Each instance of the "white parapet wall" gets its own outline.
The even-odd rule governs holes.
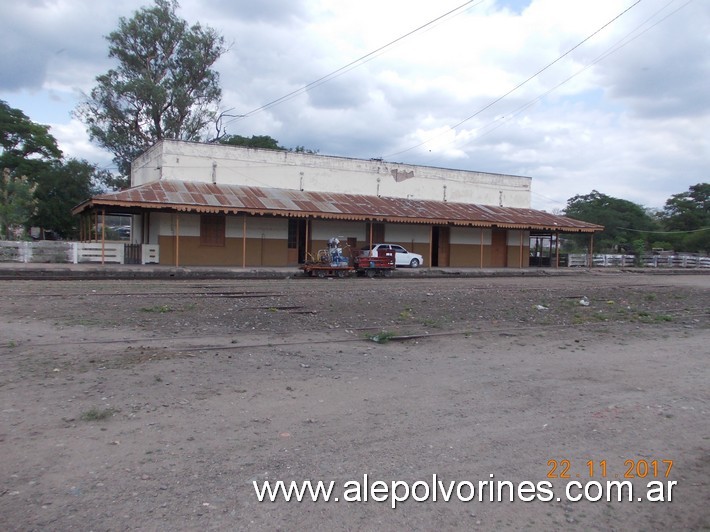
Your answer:
[[[159,264],[159,245],[155,245],[143,244],[142,247],[142,259],[141,257],[142,264]]]
[[[74,242],[54,241],[0,241],[0,262],[43,263],[63,263],[72,262],[75,254]]]
[[[359,159],[253,148],[162,140],[134,161],[132,166],[131,185],[136,186],[162,179],[301,190],[315,192],[336,193],[481,204],[510,207],[531,208],[531,178],[527,177],[396,163],[375,159]]]
[[[595,254],[593,257],[593,267],[629,267],[640,266],[652,268],[710,268],[710,257],[693,254],[665,255],[666,256],[650,255],[642,255],[639,261],[635,255],[612,254]],[[589,254],[568,254],[567,266],[572,267],[589,267]]]
[[[125,255],[124,247],[124,243],[104,243],[99,242],[95,243],[78,243],[77,263],[93,262],[106,263],[114,263],[123,264]]]
[[[125,264],[125,244],[114,242],[94,242],[90,243],[63,241],[0,241],[0,262],[39,263],[88,263]],[[159,245],[142,244],[141,249],[141,264],[159,264]]]

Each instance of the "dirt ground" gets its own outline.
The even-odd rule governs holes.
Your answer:
[[[517,529],[564,530],[698,530],[710,528],[710,455],[708,363],[710,340],[710,275],[653,275],[597,272],[561,277],[449,279],[310,279],[215,281],[2,281],[0,308],[0,530],[484,530]],[[345,482],[369,480],[431,482],[434,473],[443,483],[469,481],[552,482],[555,498],[550,501],[438,501],[374,502],[258,502],[253,481],[333,481],[342,500]],[[570,502],[563,497],[566,482],[622,479],[632,469],[635,501]],[[675,481],[671,502],[636,501],[650,480]]]

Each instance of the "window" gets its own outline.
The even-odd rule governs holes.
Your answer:
[[[407,251],[402,247],[398,245],[393,245],[392,244],[391,249],[398,253],[406,253]]]
[[[288,224],[287,247],[291,249],[296,249],[298,246],[298,236],[299,220],[292,218],[288,218]]]
[[[226,220],[225,216],[221,215],[201,215],[200,220],[200,245],[205,246],[225,246]]]

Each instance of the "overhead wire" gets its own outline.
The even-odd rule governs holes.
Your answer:
[[[465,118],[452,126],[449,126],[446,130],[435,135],[415,145],[403,150],[383,156],[387,158],[406,153],[426,144],[437,138],[446,132],[453,131],[460,126],[474,118],[493,106],[513,93],[547,70],[598,34],[641,2],[641,0],[636,0],[633,4],[614,17],[584,39],[551,62],[524,80],[502,95],[498,97],[471,115]]]
[[[652,15],[609,48],[606,52],[598,56],[591,62],[573,74],[527,103],[481,127],[473,131],[489,128],[486,132],[478,136],[477,140],[502,126],[504,121],[508,121],[541,100],[545,97],[587,70],[618,51],[658,25],[685,7],[693,1],[688,0],[682,5],[642,31],[634,35],[641,28],[676,0],[671,0],[670,2],[658,10]]]
[[[319,86],[349,71],[362,65],[380,55],[387,49],[407,38],[425,29],[430,27],[448,17],[463,12],[463,7],[469,9],[484,2],[486,0],[480,0],[474,4],[475,0],[470,0],[455,8],[410,31],[403,35],[347,64],[328,74],[317,79],[259,107],[245,113],[237,116],[225,122],[225,126],[237,121],[242,120],[255,114],[287,101],[311,89]]]

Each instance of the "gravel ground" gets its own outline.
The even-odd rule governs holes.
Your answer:
[[[0,530],[444,530],[467,529],[699,530],[709,528],[708,361],[710,338],[710,275],[652,275],[596,272],[562,277],[447,279],[356,279],[77,281],[1,281],[0,326]],[[433,474],[447,487],[453,481],[466,499],[468,482],[476,486],[474,501],[406,500],[393,509],[391,501],[344,502],[346,487],[368,480],[432,483]],[[254,487],[267,481],[334,481],[339,502],[258,502]],[[478,481],[550,482],[555,493],[550,501],[478,501]],[[634,488],[633,501],[570,502],[563,495],[567,482],[629,480]],[[650,482],[673,483],[672,502],[639,502]]]

